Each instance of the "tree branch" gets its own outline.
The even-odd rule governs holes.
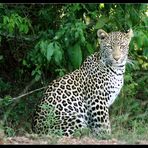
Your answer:
[[[46,86],[39,88],[29,92],[21,95],[17,97],[12,98],[12,100],[16,100],[28,95],[41,90],[47,88],[49,86]],[[0,97],[0,101],[3,101],[2,97],[1,99]]]
[[[17,97],[11,98],[14,100],[16,100],[25,96],[33,93],[40,90],[47,88],[47,86],[44,86],[44,87],[36,89],[27,93],[21,95]]]
[[[34,35],[30,36],[32,35],[29,36],[29,34],[27,37],[23,36],[16,36],[8,33],[0,32],[0,35],[5,37],[8,38],[18,38],[16,39],[20,40],[33,41],[38,39],[40,37],[36,35]]]

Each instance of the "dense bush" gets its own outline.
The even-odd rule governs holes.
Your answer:
[[[128,113],[128,118],[135,120],[139,120],[141,119],[147,122],[147,114],[148,116],[147,103],[148,89],[146,84],[148,84],[148,77],[147,73],[148,67],[148,33],[147,29],[148,23],[148,17],[147,4],[102,4],[18,4],[0,4],[0,93],[0,117],[5,123],[6,133],[9,135],[13,135],[21,127],[29,130],[30,126],[29,125],[35,102],[41,97],[42,91],[33,94],[20,99],[21,100],[13,100],[12,98],[25,93],[31,90],[39,88],[48,84],[48,82],[73,70],[80,67],[81,64],[87,56],[99,50],[96,33],[96,32],[100,27],[108,32],[120,30],[125,31],[130,28],[132,28],[135,35],[130,45],[129,60],[130,58],[133,64],[128,64],[125,77],[125,85],[117,100],[111,109],[113,117],[118,115],[122,116]],[[124,120],[125,126],[132,125]]]

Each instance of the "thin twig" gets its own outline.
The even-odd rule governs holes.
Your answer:
[[[16,100],[25,96],[31,94],[35,92],[43,89],[47,87],[46,85],[45,87],[39,88],[29,92],[21,95],[17,97],[13,98],[12,99],[12,100]],[[7,122],[7,119],[9,114],[12,110],[13,108],[17,103],[17,101],[13,103],[11,107],[7,110],[3,118],[3,123]]]
[[[17,97],[12,98],[12,100],[16,100],[25,96],[33,93],[37,91],[39,91],[48,87],[46,86],[39,88],[29,92],[21,95]],[[0,98],[0,102],[1,101],[4,99]]]
[[[25,37],[23,36],[17,36],[17,37],[11,34],[6,33],[2,32],[0,32],[0,35],[6,37],[13,38],[17,38],[19,40],[23,40],[21,39],[28,41],[33,41],[38,39],[39,37],[40,36],[36,36],[34,35]]]
[[[44,86],[44,87],[36,89],[27,93],[26,93],[14,98],[11,99],[16,100],[25,96],[33,93],[40,90],[47,88],[47,86]]]

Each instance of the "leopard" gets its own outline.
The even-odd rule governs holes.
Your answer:
[[[58,130],[62,131],[62,135],[68,136],[72,136],[76,130],[81,129],[88,128],[96,135],[111,135],[111,127],[109,111],[110,107],[116,99],[119,94],[124,83],[124,77],[126,65],[128,58],[129,45],[134,34],[132,28],[125,32],[117,31],[113,31],[108,33],[102,29],[98,29],[96,35],[97,33],[98,47],[98,51],[96,51],[92,54],[87,57],[79,68],[70,73],[56,79],[51,82],[46,89],[42,98],[37,105],[34,114],[32,122],[32,131],[37,134],[41,135],[45,135],[49,134],[51,130]],[[51,115],[55,121],[51,120],[47,120]]]

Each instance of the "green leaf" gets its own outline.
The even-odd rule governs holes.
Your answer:
[[[64,76],[66,72],[66,69],[62,68],[63,69],[59,68],[61,69],[57,69],[54,71],[58,72],[60,77]]]
[[[37,70],[33,70],[31,74],[33,77],[35,75],[36,71]]]
[[[50,43],[47,47],[47,53],[46,57],[48,61],[50,61],[52,56],[54,52],[54,48],[53,43]]]
[[[25,59],[23,59],[22,63],[23,65],[27,65],[27,63]]]
[[[16,20],[13,20],[11,17],[8,24],[8,26],[9,32],[12,33],[14,31],[15,23],[14,21]]]
[[[38,81],[40,80],[41,76],[40,74],[36,74],[35,76],[35,80]]]
[[[95,51],[94,50],[91,44],[87,42],[86,47],[89,53],[91,54]]]
[[[28,29],[29,30],[27,25],[25,24],[24,23],[22,33],[23,31],[26,35],[28,33]]]
[[[148,48],[146,46],[143,50],[143,55],[147,57],[148,57]]]
[[[102,28],[109,20],[107,17],[103,16],[98,19],[96,24],[94,28],[97,29]]]
[[[42,40],[38,42],[37,46],[37,48],[39,44],[41,51],[41,52],[45,57],[47,54],[47,41],[44,41]]]
[[[3,55],[0,55],[0,60],[4,59],[3,58]]]
[[[34,76],[35,76],[35,80],[38,81],[41,77],[41,70],[39,68],[41,67],[36,67],[36,69],[32,71],[31,75]]]
[[[100,9],[103,9],[104,7],[104,3],[100,3],[99,6]]]
[[[69,49],[69,51],[70,61],[71,61],[73,66],[74,66],[75,69],[80,67],[80,66],[82,62],[82,52],[79,44],[75,44],[74,46]]]
[[[79,32],[75,32],[75,39],[79,38]]]
[[[9,17],[7,16],[3,16],[3,24],[6,25],[7,25],[9,21]]]
[[[56,42],[54,45],[54,59],[57,64],[60,65],[62,58],[62,52],[60,48]]]

